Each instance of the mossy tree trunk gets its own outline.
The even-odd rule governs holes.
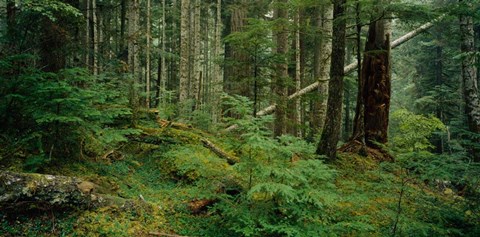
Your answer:
[[[381,19],[372,21],[369,26],[368,35],[359,79],[356,111],[353,134],[351,140],[354,142],[374,148],[380,148],[377,144],[386,144],[388,140],[388,129],[391,87],[390,44],[390,29],[389,20],[383,18]]]
[[[346,0],[335,0],[334,5],[333,18],[335,23],[333,27],[332,53],[330,69],[330,80],[328,90],[329,97],[327,103],[327,114],[321,138],[317,148],[317,154],[321,155],[325,155],[330,159],[335,159],[336,157],[337,144],[339,140],[342,120],[342,112],[343,92],[344,86],[343,81],[344,73],[346,34],[346,20],[344,16],[346,9]]]
[[[463,55],[462,66],[462,70],[463,92],[465,104],[465,113],[467,117],[467,123],[470,131],[478,136],[480,135],[480,100],[478,92],[477,78],[476,57],[475,53],[476,51],[474,43],[475,41],[474,36],[473,17],[466,14],[461,14],[460,19],[461,47],[461,51]],[[476,161],[480,161],[480,152],[478,148],[471,149],[474,154],[473,155]],[[472,7],[472,4],[467,1],[460,0],[460,3],[466,4],[466,7]],[[478,137],[476,140],[479,141]]]
[[[81,209],[96,208],[115,204],[121,206],[127,203],[129,200],[124,199],[99,193],[100,187],[92,183],[75,177],[59,176],[30,173],[18,173],[5,171],[0,173],[0,211],[27,211],[35,209],[41,210],[54,209]]]

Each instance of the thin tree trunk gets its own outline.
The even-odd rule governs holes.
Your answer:
[[[121,0],[120,19],[120,35],[119,52],[117,53],[122,53],[125,49],[125,36],[126,26],[127,0]]]
[[[343,84],[345,57],[346,31],[346,20],[344,15],[346,11],[346,0],[334,0],[333,18],[336,24],[333,24],[332,53],[330,68],[330,74],[329,93],[327,110],[327,114],[320,141],[317,148],[317,154],[326,156],[330,159],[335,159],[336,157],[337,144],[339,140],[341,127],[342,115],[343,91]]]
[[[219,121],[221,117],[221,112],[220,97],[223,90],[223,80],[222,69],[219,62],[217,62],[220,59],[222,48],[221,40],[222,24],[221,12],[222,8],[222,0],[217,0],[216,7],[215,33],[214,54],[214,59],[216,62],[214,62],[213,67],[214,76],[213,83],[213,94],[212,99],[214,103],[213,108],[213,118],[212,120],[214,123]]]
[[[162,31],[161,40],[161,49],[159,67],[158,73],[157,92],[157,101],[158,99],[157,105],[159,104],[160,100],[161,93],[165,93],[166,89],[167,74],[166,73],[166,57],[165,59],[166,53],[166,20],[166,0],[162,0],[162,20],[161,27],[162,25],[161,33]],[[166,98],[163,98],[162,102],[164,102]]]
[[[16,35],[15,31],[16,27],[16,11],[17,11],[14,0],[7,0],[6,5],[7,15],[6,13],[7,29],[7,34],[9,38],[9,46],[13,49],[15,48],[16,44]]]
[[[146,94],[145,103],[147,108],[150,108],[150,99],[151,69],[151,56],[150,52],[151,48],[151,0],[147,0],[147,10],[146,8],[147,14],[147,20],[146,25],[147,23],[146,42],[146,81]]]
[[[360,0],[357,0],[356,7],[356,48],[357,46],[356,59],[357,65],[361,65],[357,67],[357,104],[356,104],[354,120],[353,125],[353,131],[352,136],[349,140],[354,140],[360,142],[362,149],[363,153],[365,153],[364,148],[365,150],[365,140],[364,117],[364,104],[365,106],[364,97],[364,80],[362,80],[361,49],[361,33],[362,23],[360,17],[360,13],[361,9]]]
[[[276,31],[276,52],[279,57],[279,60],[276,65],[276,72],[273,85],[275,98],[277,106],[275,113],[274,130],[274,136],[280,136],[286,133],[286,120],[287,98],[287,91],[288,69],[287,57],[288,47],[288,33],[287,29],[288,19],[288,11],[286,7],[287,0],[277,0],[278,5],[276,9],[276,16],[277,20]]]
[[[312,137],[319,133],[323,126],[325,121],[327,109],[328,87],[330,64],[330,59],[332,51],[332,43],[331,39],[332,35],[332,24],[333,12],[332,5],[328,4],[321,7],[316,16],[315,22],[316,20],[317,31],[315,39],[314,64],[314,79],[318,82],[317,95],[318,99],[314,102],[313,106],[311,127]]]
[[[297,91],[301,89],[301,59],[300,36],[300,11],[299,9],[295,17],[296,30],[295,35],[295,63],[295,90]],[[302,131],[300,126],[301,124],[301,98],[297,98],[295,101],[295,114],[294,118],[295,124],[295,135],[298,137],[302,137]]]
[[[435,67],[435,71],[436,85],[439,86],[443,85],[443,50],[442,46],[437,46],[436,48]],[[443,108],[444,96],[445,95],[441,94],[437,98],[438,104],[437,102],[436,111],[436,117],[440,119],[443,122],[445,122],[443,117]],[[444,137],[441,135],[439,135],[436,142],[436,148],[437,152],[441,154],[444,153]]]
[[[189,59],[190,55],[189,50],[189,46],[188,29],[190,14],[189,12],[190,0],[181,0],[180,38],[180,74],[179,97],[179,102],[184,103],[188,100],[189,94],[188,92],[189,88]]]
[[[193,20],[193,64],[192,62],[193,70],[193,74],[191,78],[192,98],[194,101],[193,110],[199,109],[201,103],[201,87],[202,81],[201,83],[202,78],[201,57],[201,37],[200,33],[201,27],[201,9],[200,0],[195,0]]]
[[[98,56],[99,52],[98,47],[98,30],[97,11],[96,0],[91,0],[91,8],[92,26],[91,26],[93,31],[92,40],[93,47],[92,60],[92,70],[94,75],[98,75]]]
[[[85,65],[89,68],[91,68],[90,62],[91,46],[91,39],[90,35],[91,31],[90,32],[91,26],[90,18],[91,16],[91,4],[90,6],[91,0],[85,0],[85,15],[86,19],[85,38]]]

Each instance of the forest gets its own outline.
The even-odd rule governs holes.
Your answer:
[[[219,236],[305,236],[480,236],[480,55],[480,1],[476,0],[0,0],[0,236],[163,236],[168,237]]]

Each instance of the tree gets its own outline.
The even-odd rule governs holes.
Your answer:
[[[223,91],[223,77],[221,68],[219,62],[214,62],[213,67],[213,75],[212,86],[213,90],[212,101],[213,99],[212,122],[218,122],[221,116],[220,96]],[[215,60],[219,60],[221,55],[222,47],[222,41],[221,32],[223,27],[222,22],[221,13],[222,15],[222,0],[217,0],[216,5],[215,31],[214,36],[214,51],[213,56]]]
[[[318,84],[316,96],[317,96],[313,105],[313,109],[311,119],[311,135],[312,137],[319,133],[324,124],[327,110],[328,88],[330,60],[332,49],[332,44],[331,40],[332,34],[332,18],[333,10],[331,4],[326,4],[316,9],[314,19],[315,26],[314,59],[313,65],[314,73],[314,77]]]
[[[139,30],[139,4],[138,0],[133,0],[129,2],[128,13],[128,61],[129,71],[131,75],[130,90],[130,96],[129,100],[132,111],[132,123],[135,125],[137,121],[138,99],[137,86],[139,81],[141,77],[139,55],[140,57],[140,53],[138,40]]]
[[[189,97],[189,59],[190,55],[189,48],[189,39],[188,35],[189,31],[189,26],[190,12],[189,13],[190,6],[190,0],[181,0],[181,8],[180,31],[180,70],[179,100],[180,103],[185,103]]]
[[[346,37],[346,21],[345,17],[346,7],[346,0],[334,0],[333,14],[334,24],[333,23],[332,54],[330,68],[330,80],[328,89],[327,114],[320,141],[317,148],[317,154],[321,155],[325,155],[330,159],[335,159],[336,157],[337,144],[340,137],[340,133],[342,117],[343,87],[344,67],[346,49],[345,51]]]
[[[274,132],[275,136],[280,136],[286,133],[286,120],[287,98],[288,69],[287,59],[286,55],[288,51],[288,33],[287,29],[288,21],[288,10],[286,5],[289,0],[277,0],[278,5],[276,8],[276,23],[275,27],[276,43],[276,52],[278,56],[278,61],[276,64],[276,70],[273,88],[274,88],[274,93],[277,106],[275,113],[275,125]]]
[[[151,0],[147,0],[147,10],[146,8],[147,14],[147,23],[146,21],[147,26],[147,30],[146,35],[147,39],[146,46],[146,95],[145,103],[147,108],[151,107],[150,106],[150,91],[151,71],[151,52],[150,54],[151,46]]]
[[[463,92],[465,103],[465,111],[467,118],[467,124],[470,131],[476,134],[480,134],[480,100],[478,92],[477,77],[476,58],[475,51],[476,53],[475,44],[473,22],[473,17],[463,13],[460,16],[461,52],[463,56],[462,65],[462,70]],[[466,1],[458,0],[466,6],[473,6],[473,4]],[[480,155],[476,150],[474,156],[478,162],[480,160]],[[478,141],[480,139],[474,139]]]
[[[365,47],[364,57],[362,63],[361,74],[359,80],[356,112],[354,120],[354,127],[351,144],[360,144],[363,151],[364,145],[374,148],[380,148],[377,144],[386,144],[388,140],[388,127],[391,91],[390,40],[390,27],[389,20],[385,18],[385,11],[381,9],[377,9],[377,15],[372,16],[372,20],[369,26],[368,35]]]

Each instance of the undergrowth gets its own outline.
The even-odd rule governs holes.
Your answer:
[[[195,236],[478,236],[480,219],[478,207],[478,188],[473,187],[475,181],[466,179],[476,168],[466,166],[455,158],[438,156],[427,152],[428,144],[414,143],[416,148],[396,155],[397,161],[393,163],[379,163],[372,158],[342,152],[335,164],[325,164],[322,157],[315,155],[314,145],[290,136],[273,139],[267,128],[270,118],[249,118],[246,112],[241,121],[226,121],[240,124],[238,135],[211,134],[186,126],[152,126],[140,128],[140,134],[129,136],[130,140],[108,156],[95,160],[78,160],[69,164],[48,168],[51,173],[81,177],[100,185],[102,192],[138,201],[146,204],[127,208],[115,206],[93,210],[69,212],[52,211],[33,215],[0,214],[0,234],[6,236],[148,236],[150,232]],[[200,138],[207,138],[227,152],[240,158],[241,162],[232,165],[202,145]],[[403,142],[397,150],[404,148],[407,143]]]

